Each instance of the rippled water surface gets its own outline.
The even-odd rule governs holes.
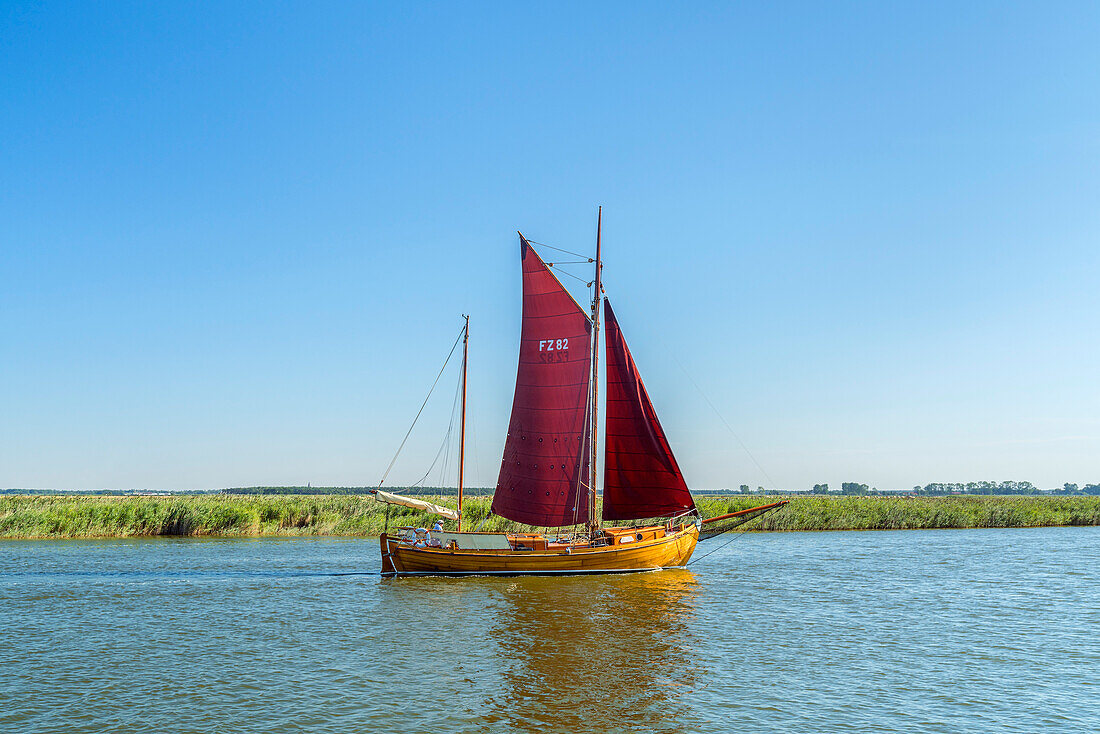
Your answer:
[[[343,539],[36,541],[0,541],[0,732],[214,731],[225,732],[518,731],[903,731],[907,732],[1100,731],[1100,528],[1052,528],[1024,530],[747,534],[687,570],[604,577],[381,580],[377,575],[377,541]]]

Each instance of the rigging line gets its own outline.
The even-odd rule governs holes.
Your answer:
[[[756,459],[747,446],[714,405],[706,394],[695,381],[673,353],[673,358],[689,380],[729,431],[734,437],[761,473],[767,480],[773,489],[778,489],[776,484]]]
[[[732,533],[732,537],[724,543],[706,553],[706,554],[691,559],[685,566],[689,566],[704,559],[715,552],[729,545],[743,535],[745,531],[726,531]]]
[[[595,492],[595,488],[589,486],[589,477],[582,475],[583,461],[585,454],[590,452],[591,438],[590,434],[592,422],[591,418],[593,382],[590,378],[586,398],[584,417],[584,427],[582,431],[583,442],[579,456],[577,471],[577,485],[574,492],[573,523],[574,529],[578,525],[579,511],[581,499],[580,491],[582,487],[587,488],[588,492]],[[586,510],[588,506],[587,491],[584,498]],[[590,517],[587,522],[594,522],[595,518]],[[589,456],[590,462],[595,461],[595,457]],[[589,347],[590,353],[592,341],[590,336]]]
[[[587,258],[586,255],[567,250],[529,239],[526,239],[528,243],[555,250],[581,258]],[[593,259],[587,259],[586,262],[593,262]]]
[[[728,533],[732,533],[732,537],[723,544],[718,546],[702,556],[691,559],[686,565],[689,566],[696,562],[704,559],[718,550],[727,546],[739,538],[747,532],[747,528],[753,521],[761,519],[772,510],[769,510],[737,527],[744,528],[737,531],[734,527],[724,532]],[[783,508],[773,508],[782,510]]]
[[[476,480],[479,487],[483,486],[482,477],[480,473],[480,468],[478,458],[478,452],[476,434],[476,425],[474,421],[468,418],[467,422],[470,429],[475,469]]]
[[[457,452],[458,436],[455,430],[456,424],[459,419],[459,401],[461,393],[461,376],[456,385],[456,390],[446,437],[445,441],[446,449],[443,455],[443,460],[440,466],[439,481],[439,486],[444,487],[451,470],[451,460]]]
[[[456,393],[452,407],[451,415],[447,430],[435,457],[425,474],[416,482],[410,486],[415,487],[420,486],[436,466],[440,458],[444,453],[445,449],[449,451],[449,443],[452,439],[456,408],[458,399],[461,382],[459,382],[459,387],[456,391]],[[441,472],[440,478],[442,482],[443,473]],[[446,464],[446,458],[444,458],[444,467]]]
[[[457,402],[459,394],[459,389],[456,389],[455,397],[452,405],[452,409],[447,430],[436,456],[432,464],[427,471],[421,481],[427,478],[427,477],[436,466],[441,456],[443,460],[439,478],[440,486],[443,486],[442,482],[446,472],[446,468],[453,440],[455,416],[457,408]]]
[[[461,329],[444,363],[436,377],[428,393],[419,409],[388,467],[382,477],[378,485],[379,488],[383,485],[407,441],[421,414],[445,369],[458,344],[462,337],[462,331]]]
[[[584,283],[588,286],[590,286],[591,282],[579,276],[577,276],[565,270],[555,267],[554,266],[554,270],[561,274],[568,276],[574,279]]]

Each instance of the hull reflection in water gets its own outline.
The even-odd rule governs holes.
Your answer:
[[[506,584],[504,599],[491,629],[504,679],[503,692],[487,700],[486,722],[494,730],[545,732],[642,730],[647,731],[677,731],[682,720],[692,718],[684,695],[698,688],[698,657],[701,650],[694,633],[696,610],[697,580],[686,568],[610,577],[571,577],[567,580],[520,577]]]

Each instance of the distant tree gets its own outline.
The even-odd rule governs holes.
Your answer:
[[[866,495],[869,488],[867,484],[863,484],[852,482],[844,482],[842,485],[842,493],[845,495]]]
[[[931,483],[924,486],[924,493],[933,496],[940,496],[948,494],[958,487],[962,487],[963,485],[939,483]]]
[[[827,494],[829,489],[828,484],[824,483],[825,484],[815,484],[813,488],[813,494]]]
[[[1067,494],[1074,494],[1078,492],[1078,485],[1075,483],[1065,483],[1063,486],[1064,492]]]
[[[741,494],[749,494],[750,492],[750,486],[745,484],[741,484],[739,489]]]
[[[1082,490],[1084,494],[1093,495],[1100,495],[1100,484],[1086,484]]]

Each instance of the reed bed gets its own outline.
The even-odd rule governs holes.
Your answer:
[[[755,523],[754,529],[776,531],[939,529],[996,528],[1058,526],[1100,526],[1100,497],[1082,496],[1004,496],[972,495],[941,497],[824,496],[793,496],[789,505],[765,516]],[[762,504],[760,496],[699,498],[697,502],[704,516],[709,517]]]
[[[0,538],[21,539],[138,537],[157,536],[375,536],[383,530],[386,522],[386,506],[365,495],[226,495],[135,497],[87,496],[0,496]],[[1100,497],[964,496],[918,498],[797,496],[785,507],[749,524],[749,530],[784,531],[982,528],[1100,525]],[[464,503],[464,529],[507,531],[532,529],[489,514],[490,497],[468,497]],[[781,497],[749,496],[704,496],[697,499],[700,510],[706,518],[777,500]],[[405,507],[390,507],[390,528],[402,525],[429,526],[432,517]],[[436,496],[423,499],[455,507],[454,496]]]

